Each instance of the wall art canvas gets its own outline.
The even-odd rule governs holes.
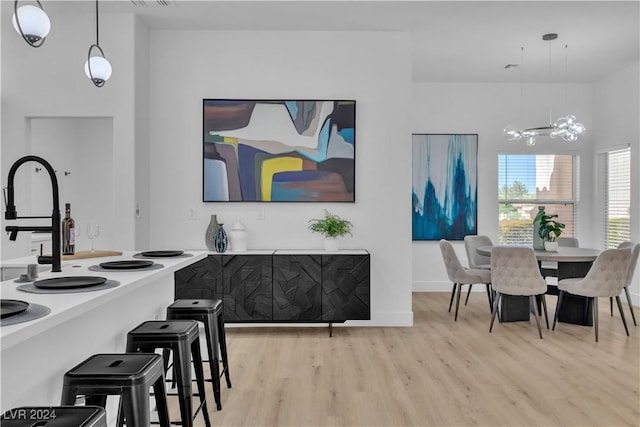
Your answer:
[[[465,235],[477,235],[477,162],[478,134],[413,134],[412,139],[412,232],[413,240],[463,240]]]
[[[275,100],[203,99],[203,202],[355,202],[355,100]]]

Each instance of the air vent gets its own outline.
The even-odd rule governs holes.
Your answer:
[[[172,6],[174,5],[174,1],[170,0],[148,0],[150,1],[144,0],[130,0],[133,5],[137,7],[161,7]]]

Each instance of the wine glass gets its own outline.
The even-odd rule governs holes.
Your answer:
[[[99,237],[100,233],[100,224],[98,223],[89,223],[87,226],[87,236],[91,241],[91,253],[95,252],[94,245],[94,241]]]

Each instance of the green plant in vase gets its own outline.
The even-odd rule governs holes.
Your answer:
[[[348,234],[352,236],[351,231],[352,223],[339,217],[338,215],[333,214],[326,210],[324,219],[311,219],[308,227],[312,232],[322,234],[325,238],[325,249],[328,251],[334,251],[338,250],[338,243],[337,238],[342,237]]]
[[[557,250],[557,244],[556,239],[562,234],[565,224],[558,221],[554,218],[558,218],[558,214],[547,214],[544,210],[540,210],[533,221],[539,223],[539,229],[538,233],[545,243],[545,250]]]

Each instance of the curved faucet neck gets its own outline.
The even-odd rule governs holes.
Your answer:
[[[17,171],[23,164],[31,161],[39,163],[48,171],[52,186],[53,210],[55,211],[59,211],[59,190],[58,183],[55,171],[49,162],[38,156],[28,155],[30,156],[25,156],[17,160],[11,167],[8,175],[7,194],[7,206],[6,219],[14,219],[17,216],[15,208],[14,197],[14,186],[13,184],[15,175]]]

